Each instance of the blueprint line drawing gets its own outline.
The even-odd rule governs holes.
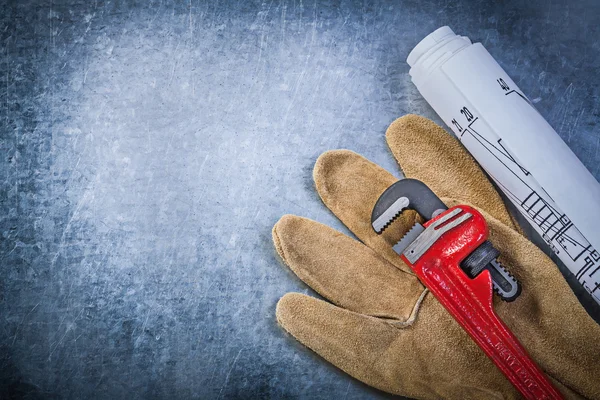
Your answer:
[[[452,127],[460,141],[470,149],[475,146],[487,153],[487,157],[491,157],[495,166],[494,174],[489,174],[495,182],[541,235],[545,241],[575,275],[577,279],[596,300],[600,301],[600,254],[585,238],[564,212],[558,209],[549,194],[539,186],[530,173],[510,152],[503,142],[475,112],[465,106],[461,108],[452,121]],[[499,77],[498,82],[501,89],[506,91],[505,95],[513,97],[512,101],[521,101],[524,106],[533,107],[527,98],[517,90],[510,88],[503,79]],[[511,175],[509,179],[496,179],[498,166],[502,168],[504,173]]]
[[[509,200],[540,235],[596,302],[600,304],[600,232],[596,225],[600,222],[600,184],[557,133],[481,43],[473,43],[468,37],[455,34],[450,27],[444,26],[431,33],[415,46],[407,58],[411,79],[419,91]]]

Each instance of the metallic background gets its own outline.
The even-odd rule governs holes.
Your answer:
[[[417,113],[440,121],[410,82],[405,56],[420,39],[443,24],[484,44],[530,98],[597,179],[600,175],[599,140],[600,4],[596,0],[458,1],[411,0],[391,2],[234,1],[78,1],[3,1],[0,7],[0,252],[2,271],[0,277],[0,397],[87,398],[378,398],[387,396],[348,377],[297,343],[276,324],[274,310],[278,298],[288,291],[312,292],[279,261],[271,243],[271,227],[285,212],[310,217],[347,232],[322,204],[313,188],[311,170],[316,157],[326,149],[349,148],[398,173],[383,136],[387,125],[402,114]]]

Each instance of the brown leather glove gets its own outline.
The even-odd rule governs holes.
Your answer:
[[[278,302],[276,314],[280,325],[302,343],[345,372],[367,384],[390,393],[423,399],[444,398],[519,398],[519,393],[419,281],[390,247],[415,223],[415,213],[405,213],[380,236],[374,233],[370,224],[371,209],[380,194],[396,180],[391,174],[357,154],[346,150],[325,152],[317,161],[314,170],[314,178],[318,192],[326,206],[354,233],[361,243],[317,222],[286,214],[273,228],[273,238],[277,251],[288,266],[305,282],[329,302],[296,293],[288,293]],[[491,241],[502,254],[500,260],[522,284],[522,293],[516,301],[507,304],[494,295],[495,310],[563,394],[570,398],[582,397],[600,398],[600,328],[583,309],[553,262],[517,229],[500,197],[478,166],[457,141],[433,122],[419,116],[407,115],[394,122],[387,131],[387,141],[405,176],[422,180],[448,205],[469,204],[479,209],[488,220]]]

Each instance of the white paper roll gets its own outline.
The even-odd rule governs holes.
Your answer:
[[[441,27],[417,44],[406,60],[411,67],[410,74],[419,91],[479,163],[543,238],[589,293],[600,303],[600,254],[595,250],[600,248],[600,185],[494,59],[480,43],[472,44],[468,38],[455,35],[449,27]]]

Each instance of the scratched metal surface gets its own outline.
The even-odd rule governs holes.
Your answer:
[[[405,59],[411,47],[432,30],[446,24],[488,48],[590,170],[600,178],[600,89],[598,85],[600,5],[597,1],[540,0],[506,1],[496,5],[483,1],[318,2],[286,1],[246,2],[92,1],[2,2],[0,16],[0,149],[0,253],[2,260],[0,311],[0,397],[57,398],[249,398],[253,397],[378,398],[387,396],[348,377],[303,348],[277,326],[273,313],[278,298],[288,291],[312,292],[279,262],[271,245],[271,226],[285,213],[304,215],[346,231],[321,203],[312,187],[311,168],[319,153],[334,148],[350,148],[398,173],[382,137],[388,124],[405,113],[417,113],[440,121],[411,84]]]

